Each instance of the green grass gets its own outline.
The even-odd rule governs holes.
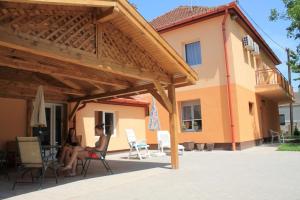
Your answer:
[[[282,144],[278,147],[278,151],[300,151],[300,143],[285,143],[287,144]]]

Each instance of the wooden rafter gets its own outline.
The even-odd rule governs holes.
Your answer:
[[[0,90],[0,97],[7,98],[29,99],[31,99],[35,98],[36,94],[36,89],[22,88],[11,88],[13,87],[3,88],[3,86]],[[55,93],[51,93],[45,92],[44,97],[45,95],[45,100],[47,100],[49,102],[53,101],[58,102],[67,102],[69,98],[69,97],[63,94]]]
[[[0,88],[8,88],[14,90],[12,89],[18,88],[33,89],[37,89],[39,85],[34,83],[24,82],[13,80],[8,80],[0,79]],[[50,91],[48,92],[66,94],[77,96],[84,96],[85,94],[83,91],[72,89],[60,87],[51,86],[47,85],[43,85],[45,91]]]
[[[105,99],[105,100],[113,98],[120,98],[126,96],[131,96],[136,95],[141,92],[148,93],[148,89],[153,88],[153,84],[148,84],[150,85],[146,85],[138,86],[126,89],[120,90],[115,91],[102,94],[91,95],[84,97],[72,99],[70,100],[71,102],[84,101],[101,100]]]
[[[11,57],[1,56],[0,54],[0,65],[23,70],[45,74],[50,74],[53,76],[63,77],[68,78],[85,81],[101,84],[111,85],[115,86],[124,87],[129,86],[127,82],[126,81],[114,80],[108,78],[103,76],[99,71],[95,71],[95,73],[91,73],[87,72],[89,70],[83,72],[76,70],[72,70],[64,68],[58,68],[54,66],[47,65],[38,63],[35,63],[18,59]]]
[[[52,77],[65,85],[71,88],[79,90],[83,89],[79,86],[79,84],[77,84],[70,80],[68,80],[62,77],[55,75],[51,75]]]
[[[30,40],[26,40],[16,36],[12,33],[8,33],[6,29],[0,28],[0,46],[6,47],[14,49],[31,53],[37,55],[44,56],[50,58],[57,59],[65,62],[83,66],[98,70],[104,71],[119,75],[126,77],[129,77],[141,80],[147,80],[149,81],[158,80],[165,83],[170,83],[171,79],[168,75],[163,73],[153,72],[144,71],[138,67],[128,64],[120,64],[113,62],[110,60],[97,60],[97,56],[70,48],[62,48],[54,44],[49,45],[44,41],[34,38]]]

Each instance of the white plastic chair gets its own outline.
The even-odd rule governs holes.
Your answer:
[[[269,132],[270,132],[271,140],[272,145],[274,142],[274,140],[276,137],[281,144],[280,136],[280,133],[277,132],[272,130],[271,128]],[[284,140],[283,138],[283,142],[284,144]]]
[[[162,152],[160,153],[164,153],[164,149],[166,148],[169,149],[171,148],[170,135],[169,131],[158,131],[157,136],[158,140],[158,144],[159,150]],[[178,150],[181,154],[182,156],[185,148],[184,147],[184,146],[179,144],[178,146]]]
[[[148,145],[144,142],[137,142],[135,133],[133,129],[125,129],[125,130],[127,137],[128,143],[130,147],[130,151],[128,156],[128,160],[132,155],[133,150],[136,150],[138,156],[141,161],[143,158],[141,152],[141,151],[143,148],[146,152],[145,156],[148,157],[150,157],[150,154],[148,149],[149,145]]]

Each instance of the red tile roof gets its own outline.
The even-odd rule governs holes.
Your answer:
[[[207,14],[208,12],[216,10],[219,7],[212,7],[192,6],[180,6],[170,11],[165,14],[158,17],[151,21],[150,23],[156,30],[160,30],[170,26],[173,24],[175,24],[180,21],[196,16]]]

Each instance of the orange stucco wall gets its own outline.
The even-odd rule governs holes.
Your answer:
[[[266,54],[262,48],[260,50],[260,56],[258,57],[253,56],[252,54],[243,47],[242,40],[243,37],[248,34],[237,22],[233,20],[229,20],[227,26],[228,36],[228,40],[227,44],[229,48],[229,55],[230,65],[232,69],[231,74],[232,82],[236,83],[236,84],[241,86],[252,91],[256,90],[255,89],[256,81],[255,72],[257,68],[262,68],[263,63],[268,67],[275,67],[275,64],[271,60]]]
[[[76,130],[78,135],[83,135],[82,145],[87,146],[94,146],[98,138],[95,136],[95,132],[94,128],[96,124],[95,123],[95,112],[100,111],[113,112],[115,115],[115,120],[116,134],[111,137],[109,148],[110,151],[119,150],[129,149],[127,138],[125,133],[125,129],[130,128],[134,129],[138,141],[146,139],[145,120],[145,112],[144,108],[136,107],[122,106],[102,104],[88,103],[84,109],[78,111],[76,115]]]
[[[177,104],[178,119],[178,123],[180,124],[181,114],[181,107],[180,105],[182,101],[198,100],[200,101],[201,107],[202,121],[203,127],[201,132],[182,132],[180,126],[178,130],[179,134],[179,142],[181,143],[189,141],[193,141],[201,143],[215,142],[216,143],[230,143],[231,139],[231,135],[229,133],[228,108],[226,99],[227,97],[226,89],[225,85],[220,87],[214,87],[202,88],[185,91],[180,91],[176,92]],[[166,110],[157,102],[159,115],[161,124],[161,130],[169,130],[168,114]],[[152,132],[147,129],[147,142],[153,144],[157,143],[156,133]],[[147,122],[149,121],[147,118]]]
[[[26,111],[26,101],[24,100],[14,99],[0,98],[0,149],[5,149],[6,147],[6,142],[9,141],[15,141],[16,136],[25,136],[26,134],[26,118],[27,120]]]
[[[222,24],[223,16],[220,16],[166,32],[161,34],[171,46],[185,59],[185,44],[196,41],[200,41],[202,64],[193,67],[198,74],[199,80],[196,85],[177,89],[176,94],[178,103],[177,107],[179,115],[178,120],[180,125],[180,102],[200,99],[201,105],[203,130],[198,133],[183,133],[179,129],[179,140],[181,143],[187,141],[192,141],[204,143],[210,142],[219,143],[230,143],[232,139],[229,123],[228,104],[226,85],[225,63],[222,30]],[[237,142],[245,142],[268,137],[268,130],[271,129],[279,130],[279,119],[277,103],[259,96],[255,92],[256,81],[255,70],[260,67],[262,62],[271,67],[276,66],[261,48],[261,56],[257,58],[243,48],[242,39],[247,33],[240,25],[229,17],[226,24],[226,35],[227,39],[226,44],[228,48],[228,60],[230,69],[234,126]],[[159,104],[159,114],[161,121],[161,129],[165,130],[169,130],[168,113]],[[147,141],[152,144],[157,144],[156,134],[147,130]],[[253,103],[253,113],[249,114],[249,103]]]
[[[278,131],[279,129],[279,122],[278,103],[274,102],[271,100],[260,97],[262,96],[256,95],[253,91],[244,88],[240,86],[236,85],[235,90],[234,96],[236,103],[236,124],[238,125],[236,128],[238,134],[237,139],[238,142],[243,142],[250,141],[263,138],[268,136],[268,131],[271,129]],[[249,103],[253,103],[253,113],[250,113],[249,108]]]
[[[232,139],[229,122],[226,86],[221,86],[217,87],[213,87],[194,89],[196,90],[178,91],[176,94],[177,101],[178,123],[181,126],[181,102],[195,100],[199,100],[201,105],[202,125],[202,131],[198,132],[183,132],[179,126],[178,130],[180,143],[191,141],[202,143],[231,143]],[[242,142],[251,141],[268,137],[268,131],[271,129],[279,131],[278,103],[277,103],[259,96],[254,92],[237,85],[232,85],[233,99],[233,110],[234,124],[236,135],[236,142]],[[157,102],[156,102],[158,109],[161,127],[161,130],[169,130],[168,112]],[[148,129],[149,116],[146,120],[147,140],[148,144],[157,144],[157,133],[149,130]],[[250,113],[249,108],[249,103],[253,103],[253,113]],[[151,99],[151,95],[144,95],[144,99]]]
[[[225,66],[222,32],[221,25],[222,21],[222,17],[218,17],[208,20],[204,21],[200,23],[194,24],[168,32],[162,34],[162,36],[184,59],[185,55],[185,49],[184,45],[191,42],[200,41],[201,48],[202,52],[202,64],[192,68],[198,73],[199,79],[198,84],[194,86],[190,86],[189,89],[201,88],[206,87],[210,87],[225,84],[226,80],[225,71],[224,64]]]

